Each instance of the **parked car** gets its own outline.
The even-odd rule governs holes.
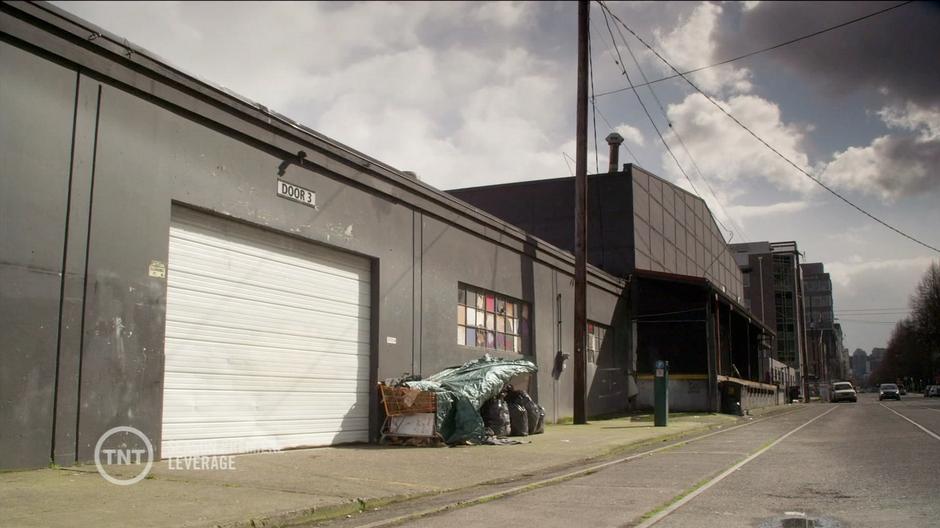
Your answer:
[[[856,391],[850,382],[837,382],[833,384],[831,394],[830,401],[833,402],[846,401],[857,402],[857,395]]]
[[[886,399],[893,399],[900,400],[901,398],[900,391],[897,385],[892,383],[887,383],[885,384],[881,384],[879,388],[879,401]]]
[[[930,385],[924,388],[924,398],[931,397],[940,397],[940,385]]]

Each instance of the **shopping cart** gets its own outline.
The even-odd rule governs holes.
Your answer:
[[[399,439],[413,439],[433,442],[441,438],[437,430],[436,421],[437,402],[435,393],[406,387],[395,387],[380,383],[378,386],[385,412],[385,418],[381,430],[381,438],[384,443],[390,438]]]

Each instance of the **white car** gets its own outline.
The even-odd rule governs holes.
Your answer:
[[[830,401],[833,402],[846,401],[857,402],[857,394],[854,388],[850,382],[838,382],[833,384],[832,388]]]
[[[899,401],[901,400],[901,396],[897,385],[892,383],[884,383],[879,386],[879,401],[886,399],[895,399]]]

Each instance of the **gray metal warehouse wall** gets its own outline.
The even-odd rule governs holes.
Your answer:
[[[31,467],[91,460],[98,436],[111,427],[128,424],[146,433],[158,447],[161,434],[166,282],[147,273],[152,260],[166,263],[171,205],[181,204],[371,258],[373,263],[373,378],[378,380],[411,371],[425,375],[483,354],[480,349],[458,346],[455,339],[457,287],[459,281],[528,301],[534,306],[533,349],[540,371],[532,387],[551,416],[571,415],[570,368],[556,381],[550,377],[555,350],[573,353],[571,258],[541,241],[520,239],[519,230],[502,232],[411,183],[379,174],[365,161],[354,162],[248,118],[135,66],[104,55],[68,38],[42,32],[6,7],[0,16],[3,32],[0,55],[0,297],[0,468]],[[593,270],[588,294],[589,318],[624,330],[613,333],[617,349],[629,353],[626,304],[619,281]],[[318,211],[275,196],[274,187],[283,161],[303,149],[309,162],[287,166],[284,179],[317,192]],[[611,412],[627,405],[624,399],[590,397],[591,414]],[[555,306],[561,294],[561,331]]]
[[[60,313],[67,333],[75,336],[75,285],[81,293],[80,279],[75,280],[77,270],[69,262],[64,280],[62,276],[66,218],[68,213],[71,148],[77,73],[4,43],[0,43],[0,177],[0,337],[0,467],[38,466],[49,463],[52,438]],[[60,306],[64,290],[68,290],[68,302]]]
[[[561,248],[574,251],[574,178],[558,178],[547,180],[535,180],[472,188],[448,190],[448,193],[496,216]],[[628,176],[621,173],[588,175],[588,262],[616,276],[625,277],[632,273],[634,265],[631,188]]]
[[[556,351],[573,356],[573,308],[574,287],[572,275],[536,262],[526,254],[489,244],[482,244],[475,236],[433,218],[425,218],[421,244],[424,249],[421,264],[421,289],[424,293],[420,311],[421,317],[420,347],[424,352],[420,370],[426,374],[479,356],[479,350],[455,345],[454,335],[454,300],[458,281],[498,292],[531,302],[534,310],[533,333],[533,349],[540,369],[533,388],[549,419],[572,416],[572,368],[566,368],[557,381],[550,376]],[[594,287],[588,287],[588,318],[614,327],[612,348],[622,354],[622,363],[626,367],[632,354],[629,327],[628,298]],[[589,414],[598,415],[625,409],[627,401],[625,368],[619,371],[622,391],[619,398],[601,389],[608,374],[593,364],[587,364]]]
[[[684,275],[706,277],[732,297],[743,303],[743,284],[740,272],[719,228],[704,201],[664,180],[630,164],[633,182],[633,207],[635,236],[636,268],[640,269]]]

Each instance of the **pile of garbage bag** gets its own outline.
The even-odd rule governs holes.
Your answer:
[[[495,358],[487,354],[482,358],[468,362],[460,366],[446,369],[423,380],[402,380],[399,385],[411,388],[436,393],[436,430],[447,444],[467,443],[476,444],[485,443],[493,437],[520,436],[544,432],[544,410],[524,391],[514,389],[507,383],[515,376],[537,372],[537,365],[527,360],[514,360]]]
[[[545,410],[534,401],[529,394],[524,391],[515,389],[508,384],[498,396],[485,402],[481,410],[485,435],[498,437],[513,436],[523,436],[544,433]]]

